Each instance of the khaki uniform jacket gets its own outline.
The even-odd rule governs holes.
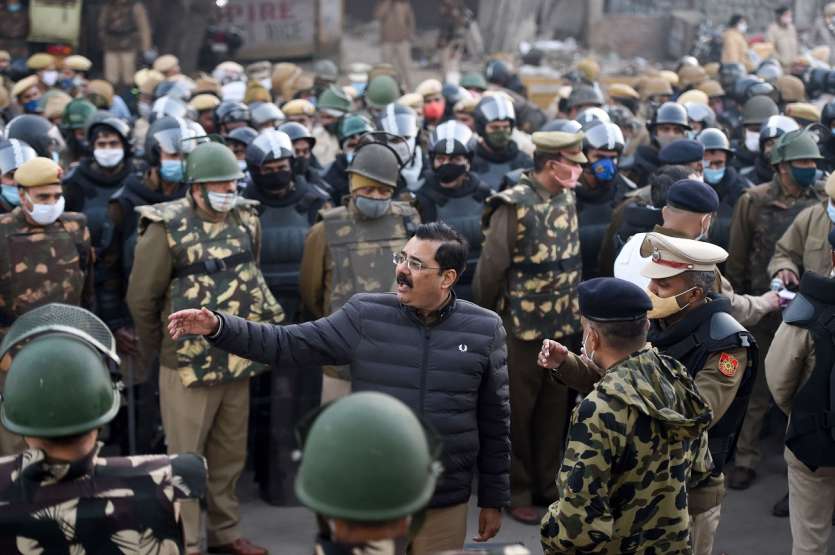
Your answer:
[[[828,61],[830,65],[835,65],[835,33],[828,26],[825,19],[819,17],[815,22],[810,36],[809,37],[808,43],[811,47],[822,46],[828,46],[830,54]]]
[[[831,256],[832,248],[828,241],[828,235],[833,226],[826,209],[827,201],[808,207],[799,213],[792,223],[775,245],[775,252],[768,266],[769,275],[774,276],[781,270],[790,270],[798,276],[807,271],[811,271],[823,275],[829,274],[832,264]]]
[[[381,43],[395,43],[412,40],[415,30],[415,18],[413,10],[410,3],[390,0],[381,0],[375,9],[374,16],[380,23]]]
[[[751,64],[748,54],[748,44],[746,38],[740,31],[735,28],[729,28],[723,34],[723,46],[721,56],[721,61],[723,64],[728,63],[738,63],[743,65],[750,70]]]
[[[766,33],[766,41],[774,44],[776,57],[785,66],[789,66],[799,53],[797,32],[795,27],[792,23],[785,27],[775,22],[770,24]]]
[[[777,405],[784,413],[789,414],[795,395],[813,372],[816,362],[814,347],[814,340],[809,330],[795,326],[781,323],[775,335],[765,360],[765,375],[769,389]]]
[[[299,289],[301,301],[307,310],[316,318],[326,316],[324,306],[328,304],[332,289],[332,268],[330,251],[328,247],[324,222],[319,221],[311,227],[305,240],[299,275]]]

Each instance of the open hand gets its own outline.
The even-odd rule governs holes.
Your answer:
[[[169,316],[168,330],[171,337],[175,341],[186,335],[212,335],[217,332],[220,324],[219,318],[211,311],[205,308],[199,309],[188,309],[175,312]]]
[[[787,287],[791,285],[795,286],[799,285],[799,278],[795,272],[788,269],[784,269],[779,271],[777,275]]]
[[[499,509],[491,508],[481,508],[479,516],[479,531],[478,535],[472,539],[476,542],[485,542],[494,537],[499,531],[501,527],[501,512]]]
[[[569,351],[565,346],[555,341],[546,338],[543,342],[542,347],[537,359],[538,365],[545,368],[553,369],[559,367],[567,358]]]

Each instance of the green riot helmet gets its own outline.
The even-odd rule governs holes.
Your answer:
[[[365,92],[365,100],[367,105],[372,108],[381,109],[390,103],[395,102],[400,95],[399,87],[395,79],[388,75],[378,75],[369,82]]]
[[[61,126],[66,130],[86,129],[97,112],[97,108],[92,103],[82,98],[78,98],[71,101],[65,108],[62,117]]]
[[[752,97],[744,103],[742,113],[744,125],[756,125],[760,126],[766,122],[771,116],[777,115],[781,112],[775,102],[767,96],[758,95]]]
[[[244,177],[237,160],[231,149],[224,145],[216,142],[208,142],[197,145],[188,156],[186,163],[186,180],[191,183],[202,183],[235,181]]]
[[[320,111],[328,111],[337,116],[350,112],[352,107],[352,102],[340,88],[334,85],[331,85],[319,95],[317,102],[317,109]]]
[[[466,89],[473,89],[483,91],[487,89],[487,84],[486,80],[482,74],[477,72],[468,72],[463,75],[460,80],[459,85]]]
[[[385,522],[407,517],[424,509],[432,497],[441,468],[427,435],[419,420],[405,404],[389,395],[373,392],[363,392],[350,395],[325,407],[312,423],[304,441],[302,460],[295,482],[295,493],[301,502],[316,513],[326,517],[362,522]]]
[[[354,136],[363,134],[374,131],[374,126],[366,117],[359,115],[354,114],[346,116],[340,120],[337,136],[341,148],[345,141]]]
[[[112,334],[104,323],[93,314],[79,307],[53,303],[28,312],[16,320],[0,346],[0,356],[13,355],[12,362],[6,380],[0,413],[0,421],[10,432],[25,436],[49,438],[76,435],[101,427],[115,418],[120,406],[120,395],[110,374],[117,371],[119,360]]]
[[[771,153],[771,164],[774,165],[783,162],[788,162],[798,160],[818,160],[823,159],[814,134],[804,129],[797,129],[797,130],[784,133],[778,140]]]

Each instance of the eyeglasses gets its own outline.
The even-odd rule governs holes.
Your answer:
[[[426,266],[418,260],[408,257],[401,253],[395,253],[393,256],[393,264],[398,265],[405,263],[410,271],[418,272],[425,269],[428,270],[440,270],[443,268],[437,267],[432,267]]]

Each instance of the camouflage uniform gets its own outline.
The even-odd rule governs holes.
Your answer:
[[[545,553],[689,553],[688,484],[696,484],[710,477],[712,462],[708,449],[707,428],[711,419],[710,408],[697,392],[694,382],[681,364],[651,348],[646,348],[608,370],[596,387],[574,410],[565,454],[558,478],[559,498],[542,520],[541,539]]]
[[[559,461],[560,449],[567,419],[568,391],[563,385],[547,379],[535,363],[543,338],[557,339],[575,348],[580,327],[577,288],[581,272],[580,247],[574,192],[567,190],[552,194],[535,180],[532,173],[524,173],[519,184],[488,199],[484,217],[485,239],[473,280],[473,296],[480,305],[498,311],[508,332],[508,361],[511,379],[512,435],[513,457],[511,480],[514,506],[526,506],[532,503],[548,504],[557,497],[553,480]]]
[[[9,554],[52,553],[148,553],[177,555],[186,552],[177,503],[185,499],[199,499],[205,494],[206,474],[205,460],[193,454],[166,456],[143,456],[120,458],[99,458],[100,445],[87,456],[73,463],[50,463],[42,450],[30,449],[16,456],[0,459],[0,553]]]
[[[747,190],[738,201],[732,218],[725,274],[738,292],[759,295],[769,290],[771,277],[767,270],[777,242],[802,210],[819,202],[818,192],[813,188],[806,189],[796,196],[788,195],[779,182],[779,177],[776,173],[771,182],[758,185]],[[754,387],[737,441],[736,466],[745,468],[754,469],[760,460],[759,437],[770,400],[770,396],[763,371],[756,375]],[[780,323],[780,317],[777,312],[766,316],[751,330],[759,346],[759,367],[762,368],[773,337]]]
[[[139,338],[141,357],[146,360],[160,353],[160,404],[169,452],[194,451],[205,455],[211,470],[208,487],[208,515],[209,545],[226,545],[238,539],[239,508],[234,488],[245,463],[249,404],[249,379],[268,367],[212,348],[203,337],[187,337],[175,344],[163,329],[171,311],[202,306],[233,313],[257,321],[281,322],[284,317],[282,309],[269,290],[257,264],[260,242],[260,225],[254,202],[238,199],[238,205],[220,222],[207,221],[190,194],[186,198],[156,205],[137,207],[140,214],[140,237],[136,249],[136,259],[128,290],[128,301]],[[193,502],[182,506],[189,549],[197,548],[199,539],[199,509]]]
[[[94,308],[93,267],[93,251],[85,217],[81,214],[65,212],[52,224],[46,226],[34,225],[28,223],[20,207],[0,217],[0,237],[4,238],[0,244],[0,339],[16,318],[29,310],[53,302],[82,306],[89,309]],[[21,438],[8,432],[0,425],[0,455],[10,455],[25,448]],[[8,368],[4,360],[0,365],[0,392],[5,381],[5,372]]]
[[[420,221],[417,211],[406,203],[393,201],[388,215],[373,220],[363,217],[351,201],[347,205],[320,211],[321,220],[312,227],[306,239],[300,272],[300,294],[305,307],[317,318],[329,315],[340,308],[356,293],[366,292],[370,293],[389,292],[394,289],[393,255],[401,250]],[[349,380],[348,367],[327,366],[323,370],[326,377],[334,379]],[[345,392],[350,385],[329,382],[327,386],[344,385],[339,391]],[[325,400],[330,400],[330,386],[323,392]]]

